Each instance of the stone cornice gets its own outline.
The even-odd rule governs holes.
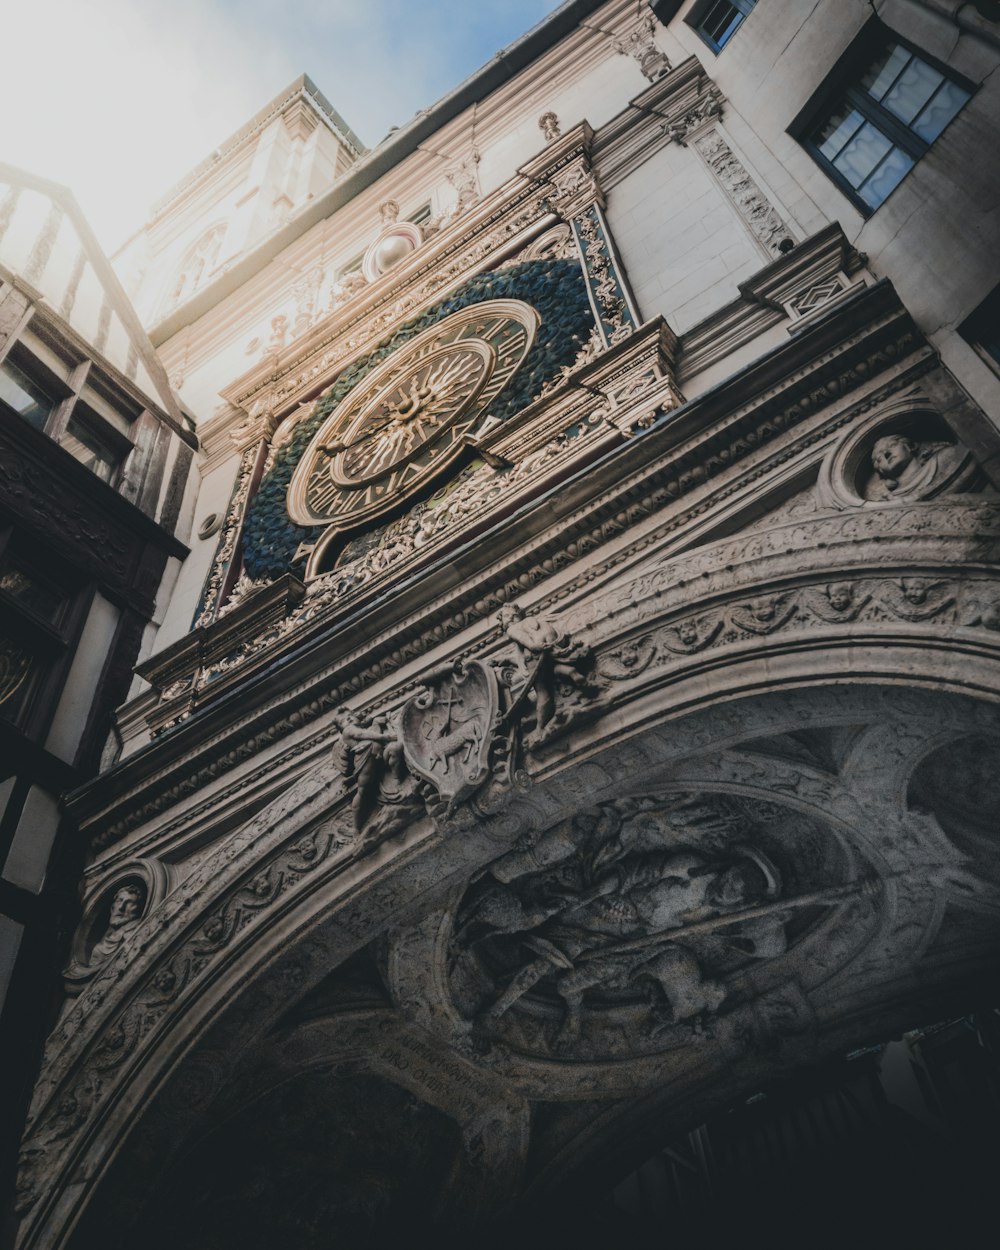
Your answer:
[[[629,101],[628,107],[600,129],[594,143],[594,162],[605,190],[610,191],[658,150],[676,140],[675,135],[684,124],[714,109],[716,114],[722,111],[724,101],[717,88],[696,57],[690,57]]]

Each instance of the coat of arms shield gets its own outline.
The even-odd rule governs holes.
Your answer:
[[[407,701],[402,710],[401,723],[405,758],[410,770],[433,784],[442,798],[455,803],[467,798],[485,782],[489,775],[489,751],[498,716],[499,702],[496,679],[492,669],[479,661],[459,661],[428,676],[422,690]]]

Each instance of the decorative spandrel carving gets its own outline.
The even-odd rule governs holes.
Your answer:
[[[592,706],[597,690],[593,680],[593,658],[589,647],[574,637],[552,616],[540,613],[528,618],[518,604],[510,603],[501,609],[498,619],[505,636],[517,646],[534,709],[527,726],[531,745],[540,745],[568,727]]]
[[[850,869],[848,856],[827,831],[781,807],[721,796],[682,794],[669,799],[624,799],[564,823],[504,854],[468,892],[457,911],[452,942],[451,994],[480,1048],[500,1044],[523,1055],[591,1060],[647,1055],[692,1043],[713,1032],[715,1018],[740,1011],[759,993],[782,981],[780,960],[792,950],[802,953],[829,928],[838,909],[876,896],[880,888],[875,878]]]

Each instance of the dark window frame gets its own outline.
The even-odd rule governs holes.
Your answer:
[[[0,632],[22,647],[31,657],[26,689],[10,714],[0,705],[0,722],[38,743],[45,741],[61,697],[94,596],[94,584],[26,531],[21,532],[13,524],[0,520],[0,571],[10,566],[24,567],[33,578],[63,595],[63,604],[53,620],[9,594],[0,590]]]
[[[835,185],[866,218],[878,211],[962,112],[978,89],[977,85],[874,17],[862,29],[827,74],[820,86],[788,127],[788,133],[800,144]],[[932,141],[928,142],[860,86],[860,78],[871,66],[881,51],[896,43],[970,96]],[[845,102],[914,162],[877,206],[869,204],[820,148],[814,136]]]
[[[730,43],[754,9],[758,0],[700,0],[682,20],[692,28],[715,55],[719,55]],[[721,42],[713,38],[706,28],[706,24],[717,8],[723,4],[733,11],[733,16],[738,15],[738,20],[728,28]]]
[[[958,333],[976,352],[993,372],[1000,375],[1000,284],[991,291],[958,327]]]
[[[53,398],[54,402],[42,425],[38,426],[12,405],[0,399],[0,407],[39,430],[90,471],[100,480],[116,490],[126,472],[126,463],[135,446],[134,442],[88,402],[87,389],[93,388],[96,396],[110,403],[105,394],[113,384],[105,384],[88,359],[69,371],[68,378],[61,378],[19,338],[0,359],[0,370],[8,362],[31,382]],[[113,471],[106,477],[89,466],[62,444],[71,419],[80,422],[90,434],[104,445],[115,457]],[[130,430],[140,413],[134,404],[116,404]]]

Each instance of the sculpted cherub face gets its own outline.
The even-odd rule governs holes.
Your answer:
[[[930,585],[925,579],[917,578],[902,579],[901,588],[905,599],[916,606],[924,603],[928,596]]]
[[[872,464],[879,475],[884,478],[897,479],[913,460],[915,453],[915,445],[911,440],[900,435],[890,435],[879,439],[875,444],[872,451]]]
[[[697,627],[694,622],[686,621],[680,623],[677,628],[678,635],[681,642],[686,646],[692,646],[696,644],[698,640],[698,632]]]
[[[828,600],[832,608],[838,612],[846,610],[851,604],[853,595],[852,587],[847,583],[834,583],[828,587]]]
[[[757,619],[761,621],[769,621],[774,618],[776,611],[776,601],[766,598],[759,598],[751,601],[749,608],[751,614]]]

